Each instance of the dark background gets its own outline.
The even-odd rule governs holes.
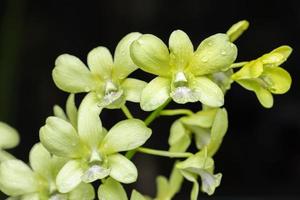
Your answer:
[[[259,56],[283,44],[288,44],[294,48],[294,52],[283,66],[290,72],[293,78],[292,89],[285,95],[275,96],[275,106],[271,109],[263,109],[252,92],[247,91],[235,84],[227,95],[225,106],[229,113],[229,129],[221,149],[215,157],[216,172],[223,172],[222,183],[212,198],[201,194],[201,199],[224,199],[233,197],[270,198],[286,199],[288,197],[300,197],[300,122],[299,71],[298,50],[300,46],[300,8],[296,0],[277,1],[244,1],[240,0],[224,1],[217,0],[167,1],[162,0],[98,1],[52,0],[48,1],[28,0],[0,0],[0,18],[1,22],[0,45],[0,120],[7,122],[17,128],[21,135],[21,144],[11,151],[19,158],[27,161],[30,147],[38,141],[38,132],[48,115],[52,115],[52,105],[57,104],[63,106],[68,95],[54,86],[51,75],[56,57],[63,53],[69,53],[77,56],[85,62],[87,53],[96,46],[103,45],[113,51],[119,40],[126,34],[133,31],[155,34],[167,42],[170,33],[176,29],[181,29],[188,33],[195,46],[208,36],[220,32],[224,32],[234,23],[242,19],[250,20],[250,28],[236,43],[239,49],[238,61],[248,60]],[[138,154],[135,158],[139,171],[139,182],[133,186],[145,194],[154,195],[155,191],[154,181],[157,174],[167,174],[174,160]],[[171,121],[165,117],[161,117],[150,126],[154,129],[153,137],[146,145],[161,149],[166,149],[168,132]],[[125,117],[120,111],[105,110],[101,116],[104,126],[109,127]],[[177,199],[189,199],[191,183],[185,183],[182,191]],[[127,104],[135,116],[146,117],[147,113],[140,111],[138,104]],[[149,80],[153,77],[140,72],[132,74]],[[190,104],[186,106],[196,111],[199,104]],[[171,104],[170,108],[179,106]]]

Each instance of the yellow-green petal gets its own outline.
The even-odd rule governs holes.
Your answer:
[[[54,155],[52,155],[51,162],[52,168],[51,172],[53,173],[51,174],[56,176],[60,170],[66,163],[67,162],[69,161],[69,158],[56,156]]]
[[[226,70],[235,60],[237,56],[237,48],[234,44],[229,41],[229,37],[225,34],[220,33],[211,36],[202,41],[195,52],[193,57],[189,65],[188,70],[195,75],[203,75]]]
[[[292,48],[290,46],[284,45],[275,49],[269,53],[264,55],[260,58],[259,58],[264,64],[268,66],[275,67],[280,65],[284,62],[285,62],[292,52]]]
[[[278,67],[265,67],[264,73],[261,75],[263,76],[263,80],[267,83],[269,91],[275,94],[283,94],[287,92],[290,88],[291,87],[292,79],[290,75],[287,71],[282,68]]]
[[[191,137],[187,134],[184,135],[180,138],[181,139],[175,142],[171,145],[170,146],[169,151],[172,152],[185,152],[187,150],[191,143]]]
[[[244,20],[240,21],[231,26],[229,30],[226,33],[229,37],[232,42],[234,41],[242,35],[244,31],[248,29],[249,25],[249,22],[247,20]]]
[[[233,80],[248,79],[252,78],[256,78],[260,76],[263,72],[264,69],[263,64],[260,60],[255,60],[248,63],[238,71],[231,76]]]
[[[84,152],[84,150],[81,142],[79,136],[78,136],[76,131],[72,125],[64,120],[56,117],[48,117],[46,121],[46,123],[40,130],[40,135],[39,133],[41,143],[42,143],[47,150],[54,154],[58,156],[74,158],[81,157]]]
[[[249,79],[250,80],[246,79],[247,80],[240,80],[236,82],[238,83],[246,89],[252,91],[254,91],[258,99],[261,104],[262,105],[266,108],[271,108],[273,105],[273,98],[272,94],[268,90],[264,88],[255,80]]]
[[[16,199],[19,200],[39,200],[44,197],[40,197],[39,193],[32,193],[34,194],[30,194],[22,195],[21,199]]]
[[[71,191],[78,186],[81,182],[81,178],[83,174],[83,168],[81,162],[78,160],[70,160],[65,164],[59,172],[56,178],[56,184],[58,188],[59,192],[64,193],[70,192]]]
[[[106,180],[105,181],[103,184],[102,183],[98,189],[98,196],[99,200],[128,200],[126,193],[123,187],[120,183],[115,180],[111,178],[110,178]]]
[[[111,54],[109,50],[106,47],[100,46],[91,50],[88,54],[87,58],[87,62],[91,72],[96,75],[100,78],[105,79],[111,77],[113,63],[113,59]]]
[[[193,79],[190,87],[192,88],[199,101],[204,104],[208,106],[215,107],[219,107],[223,105],[224,103],[224,95],[222,91],[217,84],[210,80],[210,79],[203,76],[201,77],[197,77]]]
[[[193,45],[190,39],[186,33],[180,30],[177,30],[172,32],[169,39],[170,59],[170,65],[175,68],[179,70],[185,69],[187,66],[190,60],[193,55],[194,50]]]
[[[208,156],[212,156],[216,153],[220,146],[222,142],[224,136],[227,130],[228,126],[228,119],[227,112],[225,108],[221,109],[218,109],[217,113],[216,113],[214,121],[212,125],[210,139],[210,141],[207,147]]]
[[[169,180],[166,177],[162,176],[158,176],[156,179],[157,191],[155,200],[169,200],[173,199],[174,195],[180,190],[183,180],[183,177],[179,171],[176,167],[174,167],[171,173]]]
[[[181,122],[180,120],[176,120],[171,126],[170,131],[170,135],[168,139],[168,142],[170,146],[171,146],[180,140],[181,140],[181,139],[184,135],[188,134],[185,128]]]
[[[18,145],[20,140],[19,135],[16,129],[15,129],[7,124],[3,122],[0,122],[0,148],[2,148],[7,149],[12,148]]]
[[[133,163],[124,156],[120,154],[114,154],[108,156],[108,164],[110,168],[110,176],[116,180],[123,183],[127,183],[126,184],[135,182],[137,179],[138,174],[137,169]]]
[[[74,56],[67,54],[63,54],[56,59],[55,63],[55,67],[52,72],[52,76],[55,83],[58,88],[66,92],[75,93],[83,92],[87,92],[93,90],[95,86],[95,81],[92,75],[92,74],[81,60]]]
[[[273,50],[271,53],[278,53],[280,54],[286,59],[289,57],[293,50],[290,46],[286,45],[283,45]]]
[[[183,117],[179,120],[184,124],[190,126],[200,126],[206,128],[208,128],[212,126],[217,110],[218,109],[209,109],[207,110],[203,110],[196,113],[192,115],[184,117]]]
[[[73,127],[77,128],[77,116],[78,118],[77,113],[77,108],[75,104],[75,94],[70,94],[67,100],[66,105],[66,112],[69,120],[73,126]]]
[[[144,196],[135,190],[133,190],[131,194],[130,200],[147,200]]]
[[[197,176],[194,174],[190,172],[185,170],[181,170],[181,174],[189,181],[193,183],[192,192],[191,190],[190,199],[192,200],[196,200],[198,199],[199,189],[199,184],[197,180]]]
[[[141,96],[141,100],[140,104],[142,109],[145,111],[150,111],[154,110],[163,104],[169,99],[170,95],[170,89],[171,83],[170,79],[165,78],[161,77],[156,77],[156,78],[149,82],[142,92]]]
[[[54,116],[62,119],[67,120],[67,117],[63,109],[58,105],[54,105],[53,108],[53,112]]]
[[[90,184],[82,183],[73,190],[69,193],[68,198],[70,200],[94,200],[95,198],[95,192],[93,186]]]
[[[156,179],[157,193],[156,198],[159,199],[164,199],[169,197],[167,197],[169,192],[170,187],[169,189],[169,183],[166,177],[162,176],[157,176]]]
[[[175,167],[177,166],[175,165],[172,170],[169,180],[170,190],[170,194],[171,198],[178,192],[180,191],[182,183],[183,183],[183,177],[179,170]]]
[[[0,166],[0,185],[1,191],[10,196],[14,196],[26,194],[36,192],[38,189],[38,181],[36,176],[32,170],[23,162],[19,160],[7,160],[9,161],[2,162]]]
[[[258,99],[261,104],[266,108],[270,108],[272,107],[274,102],[272,94],[267,90],[262,88],[256,91],[255,92]]]
[[[9,160],[16,159],[13,155],[4,150],[0,149],[0,163],[4,161]]]
[[[88,93],[82,101],[79,107],[78,114],[78,134],[82,141],[92,149],[96,149],[104,136],[102,132],[102,126],[101,121],[99,115],[101,111],[101,107],[98,106],[99,100],[96,94],[94,93]]]
[[[169,62],[170,58],[168,49],[166,45],[157,37],[153,35],[149,34],[145,34],[143,35],[133,42],[130,48],[131,57],[133,61],[138,67],[147,72],[150,73],[157,75],[164,76],[169,76],[170,74],[170,69]]]
[[[126,78],[122,83],[122,85],[121,86],[124,91],[124,94],[127,101],[135,102],[136,103],[140,102],[141,96],[141,94],[144,88],[146,87],[147,83],[143,81],[137,79],[131,78]]]
[[[202,149],[208,145],[210,141],[211,132],[209,128],[204,128],[197,126],[189,126],[189,129],[194,133],[195,137],[195,141],[197,149]]]
[[[119,122],[111,128],[104,138],[101,144],[100,149],[106,153],[107,154],[113,154],[111,153],[126,151],[134,149],[144,144],[148,139],[151,135],[152,131],[147,127],[146,126],[143,121],[136,119],[127,119],[129,120],[124,120],[120,122]]]
[[[38,173],[44,177],[51,179],[55,175],[52,175],[52,169],[51,156],[49,152],[43,147],[41,143],[38,143],[34,145],[30,151],[29,155],[29,159],[30,165],[34,171]]]
[[[127,34],[125,37],[124,36],[118,44],[115,51],[114,56],[114,65],[112,71],[113,69],[113,75],[115,78],[122,79],[126,78],[127,76],[138,68],[133,62],[130,56],[130,46],[132,42],[139,38],[141,35],[141,33],[135,32]]]

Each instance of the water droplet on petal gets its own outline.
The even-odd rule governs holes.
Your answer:
[[[225,56],[227,54],[225,50],[222,50],[221,53],[221,55]]]
[[[212,46],[212,42],[208,42],[208,46]]]
[[[230,44],[231,48],[234,48],[236,46],[232,43]]]
[[[202,63],[203,62],[207,62],[208,60],[208,58],[204,56],[204,57],[201,58]]]

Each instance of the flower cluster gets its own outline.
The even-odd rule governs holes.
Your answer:
[[[233,42],[248,28],[249,24],[246,20],[234,24],[226,33],[217,33],[205,39],[195,48],[187,34],[181,30],[173,31],[169,38],[168,46],[160,39],[152,34],[130,33],[119,42],[113,56],[106,47],[99,46],[89,52],[87,58],[87,66],[77,57],[67,54],[60,55],[56,60],[52,75],[57,88],[69,93],[65,108],[54,105],[54,116],[48,117],[39,132],[40,143],[34,145],[30,152],[28,165],[22,161],[17,159],[2,149],[12,148],[18,144],[19,138],[15,130],[4,123],[0,123],[0,190],[12,199],[33,200],[91,200],[95,198],[94,183],[101,180],[96,194],[100,200],[128,200],[123,184],[130,184],[138,180],[138,170],[130,158],[137,152],[172,158],[176,158],[170,177],[157,176],[157,193],[154,199],[133,190],[131,194],[130,200],[170,200],[179,192],[184,179],[193,183],[190,198],[196,200],[200,190],[208,195],[212,195],[221,182],[222,174],[214,172],[215,165],[213,157],[220,147],[228,127],[228,116],[224,104],[224,95],[229,90],[232,83],[236,82],[246,89],[254,91],[259,101],[265,108],[273,107],[273,94],[282,94],[288,91],[291,85],[291,78],[288,72],[279,66],[288,58],[292,50],[290,46],[282,46],[259,58],[250,61],[236,62],[238,52],[237,47]],[[159,116],[175,116],[181,115],[171,126],[168,142],[168,150],[160,150],[143,147],[152,134],[149,124]],[[102,109],[121,109],[127,118],[117,123],[108,130],[103,126],[100,117]],[[143,111],[154,111],[143,121],[133,117],[126,105],[126,101],[138,103]],[[202,103],[202,109],[194,112],[185,108],[179,109],[164,109],[172,101],[180,105],[197,102]],[[138,69],[156,76],[149,83],[128,76]],[[86,93],[77,108],[75,98],[77,93]],[[187,151],[191,149],[197,149],[196,153]]]

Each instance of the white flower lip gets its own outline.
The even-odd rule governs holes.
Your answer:
[[[175,102],[182,104],[189,102],[194,102],[198,101],[196,97],[195,98],[193,92],[190,88],[183,86],[179,86],[181,87],[174,88],[176,89],[172,91],[171,94],[172,97]]]
[[[94,165],[93,165],[85,172],[81,178],[82,180],[83,181],[87,183],[95,181],[95,180],[104,178],[109,175],[110,171],[110,169],[105,168],[97,164],[96,164]]]

